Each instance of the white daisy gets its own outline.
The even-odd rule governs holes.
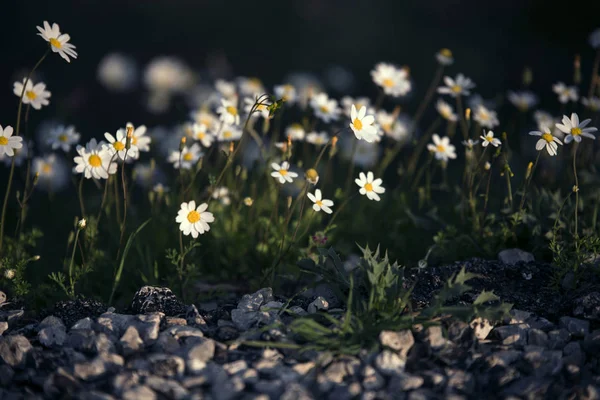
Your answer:
[[[23,138],[19,136],[12,136],[14,131],[11,126],[6,126],[4,129],[0,124],[0,156],[4,156],[5,154],[9,157],[13,157],[15,154],[15,150],[23,148]]]
[[[69,152],[72,146],[76,145],[80,139],[80,134],[76,132],[74,126],[70,126],[66,127],[62,125],[60,125],[53,128],[48,132],[48,136],[46,139],[46,144],[50,146],[53,150],[60,149],[65,152]]]
[[[17,149],[15,148],[13,151],[13,156],[8,156],[8,154],[0,154],[0,159],[4,164],[5,166],[10,167],[14,161],[16,167],[21,167],[26,160],[30,150],[29,149],[33,147],[33,141],[26,141],[22,140],[22,147]]]
[[[386,190],[381,185],[383,180],[379,178],[374,180],[374,175],[370,170],[366,175],[361,171],[358,179],[355,179],[355,183],[360,187],[359,192],[362,195],[366,195],[369,200],[381,201],[379,194],[383,194]]]
[[[99,81],[108,89],[114,91],[126,91],[134,87],[138,78],[138,72],[135,62],[132,58],[122,54],[116,53],[111,53],[104,57],[99,64],[97,74]]]
[[[547,126],[545,127],[553,126],[555,123],[555,118],[549,113],[545,111],[541,110],[538,110],[534,112],[534,119],[538,125],[539,126]]]
[[[280,164],[274,163],[270,164],[274,171],[271,172],[271,176],[279,180],[280,183],[283,184],[287,182],[292,183],[294,177],[295,179],[298,175],[296,172],[289,171],[290,165],[286,160]]]
[[[371,75],[374,82],[376,84],[382,88],[385,94],[395,97],[404,96],[411,90],[411,83],[408,77],[408,70],[405,68],[398,68],[392,64],[384,63],[380,63],[375,66],[375,69],[371,71]]]
[[[240,95],[254,97],[259,96],[265,93],[264,87],[262,83],[259,78],[253,77],[238,77],[237,81],[240,93]]]
[[[297,123],[294,123],[287,127],[286,132],[286,137],[290,137],[292,141],[304,140],[305,136],[305,131],[302,125]]]
[[[319,146],[321,146],[327,144],[329,140],[329,135],[325,132],[311,132],[306,135],[306,142]]]
[[[467,139],[465,142],[465,140],[461,142],[468,150],[473,150],[474,146],[480,142],[477,140]]]
[[[400,115],[393,124],[393,129],[389,132],[384,132],[386,136],[398,142],[404,142],[410,139],[413,123],[414,122],[404,115]]]
[[[166,98],[168,105],[169,93],[180,93],[190,88],[194,82],[194,75],[191,69],[182,61],[174,57],[168,57],[162,56],[154,59],[146,66],[144,73],[144,83],[158,100]]]
[[[562,143],[557,137],[553,136],[551,130],[547,127],[543,127],[541,131],[532,131],[528,133],[533,136],[537,136],[541,137],[536,144],[536,150],[540,151],[545,148],[550,156],[554,156],[557,155],[557,149],[559,144],[562,145]]]
[[[364,141],[360,141],[356,142],[349,137],[345,137],[340,143],[341,156],[348,161],[352,159],[355,165],[365,168],[371,168],[378,162],[381,148],[375,141],[371,143]],[[353,148],[354,146],[354,158],[352,158]]]
[[[38,175],[38,181],[37,186],[43,190],[55,192],[64,188],[69,183],[69,170],[64,160],[55,154],[50,154],[45,156],[32,158],[32,175]]]
[[[579,97],[578,92],[578,88],[574,86],[567,86],[562,82],[558,82],[552,86],[553,91],[559,96],[559,103],[565,104],[571,101],[576,102]]]
[[[452,52],[449,49],[446,48],[442,49],[437,53],[436,54],[436,58],[437,60],[441,65],[448,66],[453,64],[454,60]]]
[[[119,159],[124,160],[127,158],[137,159],[139,155],[139,151],[137,147],[132,143],[130,143],[130,148],[128,149],[126,148],[127,138],[126,129],[119,129],[116,133],[116,137],[107,132],[104,135],[105,139],[109,142],[107,149],[111,156],[116,154]]]
[[[320,189],[316,189],[314,195],[310,193],[307,193],[307,197],[313,202],[313,210],[317,212],[323,210],[325,213],[330,214],[332,213],[331,207],[335,204],[333,201],[326,199],[322,199],[322,194]]]
[[[196,142],[190,147],[184,146],[181,151],[172,151],[168,158],[168,161],[173,164],[174,168],[177,169],[181,168],[184,169],[191,169],[198,161],[203,155],[200,147]]]
[[[499,123],[496,112],[487,108],[483,105],[479,105],[476,109],[475,115],[474,115],[473,119],[477,122],[483,127],[490,129],[496,127]]]
[[[486,133],[485,134],[485,130],[483,131],[485,135],[486,136],[479,136],[482,140],[482,147],[486,147],[490,144],[495,147],[497,147],[502,144],[501,143],[500,139],[494,137],[494,133],[491,130]]]
[[[234,102],[228,100],[222,99],[221,102],[221,106],[216,110],[219,115],[219,119],[224,123],[230,125],[239,125],[240,121],[240,118],[237,106]]]
[[[333,99],[330,99],[326,93],[319,93],[311,98],[310,103],[316,116],[325,122],[328,123],[333,120],[337,120],[340,112],[337,100]]]
[[[204,124],[193,123],[192,128],[192,138],[200,142],[204,147],[210,147],[212,144],[215,138],[211,133],[207,132],[207,126]]]
[[[46,106],[50,103],[48,99],[52,96],[50,92],[46,90],[46,86],[44,83],[40,82],[34,85],[32,81],[24,78],[22,83],[20,82],[14,82],[13,92],[17,97],[21,98],[22,93],[23,95],[22,100],[23,104],[30,104],[35,110],[40,110],[42,106]],[[25,90],[23,94],[23,92],[23,88],[26,81]]]
[[[236,141],[242,138],[242,130],[235,126],[231,125],[224,125],[218,133],[217,138],[219,142],[227,142]]]
[[[73,44],[69,43],[71,37],[67,34],[61,34],[60,29],[58,24],[54,23],[50,26],[49,22],[45,21],[43,22],[44,27],[36,26],[39,32],[38,35],[48,42],[53,52],[57,53],[70,64],[70,57],[77,60],[77,53]]]
[[[210,130],[215,129],[218,123],[218,120],[214,114],[210,112],[203,108],[201,108],[189,113],[192,120],[198,124],[203,124]]]
[[[108,179],[109,174],[114,174],[117,169],[117,164],[113,162],[113,158],[106,144],[102,142],[98,142],[93,137],[84,147],[78,144],[77,149],[78,156],[74,157],[76,165],[73,169],[73,173],[83,173],[86,179]]]
[[[470,80],[472,79],[467,78],[462,74],[458,74],[455,80],[450,77],[445,75],[444,79],[445,86],[438,87],[437,92],[441,94],[448,94],[453,97],[457,97],[461,95],[468,96],[470,93],[470,89],[474,88],[475,84]]]
[[[396,118],[394,114],[386,112],[385,110],[381,110],[376,113],[375,118],[378,125],[383,131],[383,132],[387,134],[391,133],[394,125],[396,121]]]
[[[520,92],[508,91],[508,97],[509,101],[517,108],[521,111],[525,112],[534,107],[538,102],[538,98],[534,93],[527,91],[518,91]]]
[[[133,129],[131,141],[132,148],[135,145],[139,151],[146,152],[150,152],[150,144],[152,140],[149,136],[146,135],[147,131],[147,126],[143,125],[136,127],[129,121],[126,125],[126,129],[129,128]],[[128,159],[130,155],[128,152]],[[139,152],[138,153],[139,158]]]
[[[218,199],[219,200],[221,204],[226,206],[230,204],[231,202],[229,195],[229,189],[226,187],[218,187],[220,188],[216,188],[212,194],[212,198],[214,199]]]
[[[439,135],[434,133],[432,136],[433,144],[428,144],[427,149],[432,152],[437,160],[446,161],[446,162],[450,159],[455,159],[457,156],[455,152],[455,147],[450,142],[450,138],[446,136],[442,138],[439,137]]]
[[[369,143],[374,142],[377,137],[377,128],[373,124],[375,121],[375,117],[371,115],[366,115],[367,110],[364,104],[357,113],[356,105],[352,105],[350,117],[351,121],[349,125],[358,140],[364,140]]]
[[[264,119],[269,119],[270,112],[268,108],[269,104],[266,104],[265,101],[261,101],[260,103],[256,104],[258,98],[245,97],[244,100],[244,112],[249,115],[254,107],[254,110],[251,117],[255,118],[260,116]]]
[[[577,114],[572,112],[570,120],[568,116],[564,115],[562,119],[562,124],[557,122],[556,126],[560,131],[566,134],[566,137],[564,139],[564,143],[567,144],[574,140],[579,143],[582,139],[581,136],[592,139],[595,139],[595,136],[590,133],[597,131],[597,127],[585,127],[591,122],[591,118],[580,122]]]
[[[233,101],[237,96],[237,92],[235,83],[226,81],[227,80],[219,79],[215,81],[215,88],[225,99]]]
[[[208,203],[203,203],[196,208],[196,204],[193,200],[187,203],[185,202],[181,203],[180,209],[176,218],[175,221],[180,224],[179,227],[180,231],[187,236],[191,234],[193,238],[197,238],[199,235],[209,231],[210,229],[209,223],[214,222],[214,217],[212,213],[206,211],[208,207]]]
[[[290,84],[286,84],[282,85],[274,86],[274,91],[276,99],[283,99],[287,105],[291,105],[295,103],[297,99],[297,94],[296,90],[294,86]]]
[[[360,110],[363,106],[367,108],[367,113],[371,114],[375,114],[375,112],[370,105],[370,99],[367,97],[361,97],[353,98],[349,96],[344,96],[341,100],[342,110],[345,115],[350,118],[351,116],[352,106],[355,106],[357,110]]]
[[[443,118],[449,121],[456,122],[457,120],[457,116],[454,112],[452,106],[443,100],[439,99],[436,104],[436,109]]]

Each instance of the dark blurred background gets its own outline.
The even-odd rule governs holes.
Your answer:
[[[355,95],[376,95],[368,73],[378,61],[387,61],[409,66],[414,80],[413,100],[405,107],[406,111],[414,111],[436,67],[434,55],[441,47],[451,48],[457,60],[448,73],[463,72],[478,84],[476,91],[485,98],[519,87],[524,65],[530,66],[534,73],[533,90],[554,97],[549,86],[559,79],[571,83],[573,56],[581,54],[585,80],[588,76],[594,54],[587,41],[589,33],[600,24],[600,1],[551,2],[546,0],[513,0],[493,1],[471,0],[389,0],[367,1],[332,0],[236,1],[196,0],[2,0],[2,22],[0,26],[3,60],[0,64],[0,75],[3,79],[0,101],[0,125],[14,124],[17,99],[12,93],[12,83],[32,66],[46,48],[35,27],[45,20],[59,23],[62,31],[70,34],[80,57],[69,65],[55,55],[43,64],[39,77],[48,84],[54,104],[35,114],[37,118],[57,116],[77,125],[84,135],[97,136],[108,130],[112,131],[129,120],[150,125],[164,122],[165,116],[153,117],[131,99],[109,93],[100,86],[96,77],[98,63],[106,53],[117,51],[132,55],[142,67],[156,55],[178,55],[197,71],[214,64],[226,76],[240,75],[260,77],[270,89],[292,71],[307,71],[322,75],[332,66],[341,65],[351,70],[357,80],[353,90]],[[232,70],[219,67],[218,60],[227,60]]]

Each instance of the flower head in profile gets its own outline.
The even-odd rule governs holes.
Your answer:
[[[6,126],[4,129],[0,124],[0,156],[4,156],[5,154],[9,157],[13,157],[15,154],[15,150],[21,149],[23,146],[23,138],[19,136],[12,136],[14,132],[13,128],[10,126]]]
[[[326,93],[319,93],[311,98],[310,104],[316,116],[320,119],[326,123],[328,123],[333,120],[337,120],[339,115],[340,111],[337,100],[333,99],[330,99]]]
[[[39,110],[44,106],[48,106],[51,93],[46,90],[46,86],[44,83],[40,82],[34,85],[33,81],[24,78],[22,83],[20,82],[14,82],[13,89],[13,93],[20,98],[23,94],[22,100],[23,104],[30,104],[34,109]]]
[[[321,210],[328,214],[332,213],[331,207],[334,205],[334,202],[330,200],[322,198],[322,194],[320,189],[316,189],[314,194],[311,193],[307,193],[307,197],[313,202],[313,210],[317,212]]]
[[[240,121],[239,111],[235,103],[229,100],[221,99],[221,106],[216,110],[219,115],[219,119],[224,123],[230,125],[239,125]]]
[[[187,203],[184,201],[181,205],[175,221],[180,224],[179,228],[182,233],[187,236],[191,234],[193,238],[197,238],[200,235],[210,230],[209,224],[215,221],[213,214],[207,211],[208,205],[207,203],[202,203],[197,208],[194,200],[193,200]]]
[[[436,54],[436,58],[439,64],[446,66],[452,65],[454,61],[453,55],[451,51],[452,50],[446,49],[448,48],[443,48],[437,53]]]
[[[540,151],[545,148],[550,156],[554,156],[557,155],[557,151],[558,145],[562,145],[562,142],[557,137],[553,136],[551,130],[547,127],[542,127],[542,131],[533,131],[529,132],[529,135],[536,136],[540,137],[536,144],[536,150]]]
[[[457,120],[457,116],[454,112],[452,106],[443,100],[439,99],[436,104],[436,108],[440,115],[445,119],[452,122],[456,122]]]
[[[490,130],[486,133],[485,134],[485,130],[483,131],[484,135],[479,136],[482,140],[482,147],[486,147],[491,144],[492,146],[497,147],[502,144],[501,143],[500,139],[494,137],[494,132]]]
[[[444,80],[445,86],[438,87],[437,92],[441,94],[448,94],[452,97],[457,97],[462,95],[467,96],[470,94],[470,89],[474,89],[475,85],[470,79],[466,77],[462,74],[458,74],[455,79],[445,75]]]
[[[93,137],[84,147],[79,145],[77,147],[78,156],[74,158],[76,164],[73,170],[76,173],[82,173],[86,179],[108,179],[109,175],[115,173],[117,169],[117,164],[113,162],[113,158],[108,149],[106,144],[102,142],[98,142]]]
[[[70,151],[71,147],[75,145],[79,142],[80,136],[76,131],[74,126],[70,126],[66,127],[62,125],[60,125],[53,128],[48,132],[48,136],[46,139],[46,144],[50,146],[53,150],[60,149],[65,152]]]
[[[185,146],[179,151],[172,151],[168,158],[168,161],[173,164],[175,169],[191,169],[198,161],[203,155],[200,146],[195,142],[191,147]]]
[[[77,60],[77,53],[73,44],[69,43],[71,37],[67,34],[61,34],[59,24],[53,23],[51,27],[48,22],[44,20],[43,27],[37,26],[39,33],[37,34],[49,43],[52,51],[59,54],[65,60],[70,63],[70,57]]]
[[[519,110],[524,112],[529,110],[534,107],[538,102],[538,98],[534,93],[527,91],[520,91],[516,92],[512,91],[508,91],[508,100]]]
[[[430,152],[432,152],[437,160],[446,161],[450,159],[455,159],[457,156],[455,151],[455,147],[450,142],[450,138],[446,136],[442,138],[437,134],[434,133],[432,136],[433,143],[428,145],[427,147]]]
[[[376,140],[378,135],[377,132],[378,131],[377,127],[372,124],[375,122],[375,117],[371,115],[366,115],[367,110],[365,106],[362,106],[358,112],[354,104],[352,106],[350,119],[352,120],[349,125],[357,139],[362,140],[370,143]]]
[[[408,68],[398,68],[392,64],[384,63],[380,63],[375,66],[375,69],[371,71],[371,75],[374,82],[376,84],[382,88],[385,94],[394,97],[404,96],[411,90],[412,86],[408,74]]]
[[[361,97],[353,98],[349,96],[345,96],[341,99],[341,103],[343,112],[347,117],[351,117],[352,106],[355,106],[356,109],[359,110],[364,106],[366,107],[367,113],[372,114],[376,113],[371,106],[369,97]]]
[[[286,160],[280,164],[274,163],[270,164],[274,171],[271,172],[271,176],[279,180],[280,183],[283,184],[287,182],[292,183],[294,177],[295,179],[298,175],[296,172],[289,171],[290,165]]]
[[[479,105],[476,109],[475,115],[474,116],[474,120],[480,124],[481,126],[490,129],[500,124],[499,123],[496,112],[487,108],[483,105]]]
[[[374,179],[373,172],[369,171],[366,175],[361,171],[358,179],[355,179],[355,183],[360,187],[359,192],[362,195],[366,195],[369,200],[381,201],[379,194],[383,194],[386,190],[381,186],[382,182],[382,178]]]
[[[574,141],[578,143],[582,141],[582,136],[591,139],[595,139],[595,136],[591,132],[597,131],[597,127],[586,127],[591,122],[591,118],[580,122],[577,113],[572,113],[570,119],[568,116],[564,115],[562,119],[562,123],[557,123],[556,126],[560,131],[566,134],[564,139],[564,143],[567,144],[574,140]]]
[[[578,90],[576,86],[567,86],[562,82],[558,82],[552,86],[553,91],[558,95],[560,103],[565,104],[571,101],[576,102],[579,97]]]

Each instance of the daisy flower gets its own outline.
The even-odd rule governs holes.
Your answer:
[[[355,183],[360,187],[359,192],[362,195],[366,195],[369,200],[381,201],[379,194],[383,194],[386,190],[381,185],[383,180],[379,178],[374,180],[374,175],[370,170],[366,175],[361,171],[358,179],[355,179]]]
[[[155,96],[170,98],[167,96],[171,93],[182,92],[190,88],[194,82],[194,75],[191,69],[182,61],[174,57],[168,57],[163,56],[153,59],[146,67],[144,73],[144,84],[152,91]]]
[[[311,98],[310,104],[314,111],[316,116],[322,120],[326,123],[328,123],[333,120],[337,120],[339,112],[338,103],[336,99],[330,99],[326,93],[320,93]]]
[[[216,110],[219,115],[219,119],[226,124],[231,125],[236,124],[234,125],[239,125],[240,121],[240,117],[239,114],[238,109],[234,102],[228,100],[222,99],[221,102],[221,106]]]
[[[156,167],[150,163],[136,163],[133,169],[132,175],[136,183],[142,187],[147,189],[154,183],[157,177],[161,175],[160,171]]]
[[[443,118],[449,121],[456,122],[457,120],[457,116],[454,112],[452,106],[443,100],[439,99],[436,104],[436,109]]]
[[[133,130],[131,141],[132,147],[136,146],[138,150],[138,158],[139,156],[139,151],[148,152],[150,151],[150,144],[152,140],[149,136],[146,136],[147,130],[147,126],[143,125],[136,127],[129,121],[126,125],[125,133],[128,128],[134,129]],[[128,152],[128,157],[130,155]]]
[[[442,86],[437,89],[437,92],[441,94],[448,94],[453,97],[457,97],[461,95],[468,96],[470,93],[470,89],[474,88],[475,84],[470,80],[472,79],[467,78],[462,74],[458,74],[455,80],[450,77],[445,75],[444,82],[446,86]]]
[[[49,98],[51,97],[51,93],[46,90],[46,85],[41,82],[34,85],[32,81],[24,78],[22,83],[20,82],[14,82],[13,94],[20,98],[23,93],[22,104],[30,104],[35,110],[40,110],[42,106],[47,106],[49,103]],[[22,91],[25,84],[25,92]]]
[[[331,207],[335,204],[333,201],[326,199],[322,199],[322,194],[320,189],[316,189],[314,195],[311,193],[307,193],[307,197],[313,202],[313,210],[317,212],[323,210],[325,213],[330,214],[332,213]]]
[[[55,192],[60,190],[68,184],[69,180],[69,170],[65,162],[62,158],[58,158],[56,154],[50,154],[45,156],[32,158],[32,175],[38,175],[38,181],[37,186],[47,191]]]
[[[283,184],[287,182],[292,183],[294,178],[298,177],[298,174],[289,170],[290,166],[288,162],[285,161],[280,164],[274,163],[270,164],[274,171],[271,172],[271,176],[279,180],[280,183]]]
[[[170,188],[169,187],[164,185],[161,183],[157,183],[152,189],[153,192],[158,194],[161,195],[170,192]]]
[[[408,77],[408,70],[405,68],[400,69],[393,65],[386,63],[380,63],[375,66],[375,69],[371,71],[371,75],[374,82],[376,84],[382,88],[385,94],[395,97],[404,96],[411,90],[411,83]]]
[[[447,137],[440,138],[439,135],[434,133],[432,136],[433,144],[428,144],[427,149],[434,154],[436,159],[447,162],[450,159],[454,159],[457,157],[455,151],[455,147],[450,142],[450,138],[446,136]]]
[[[231,202],[229,195],[229,189],[226,187],[218,187],[220,188],[216,188],[212,194],[212,198],[214,199],[218,199],[219,200],[221,204],[226,206],[230,204]]]
[[[593,96],[589,98],[585,97],[581,99],[581,103],[588,109],[592,112],[599,112],[600,110],[600,98]]]
[[[207,126],[204,124],[193,123],[192,128],[192,139],[199,141],[205,147],[210,147],[212,144],[215,138],[213,135],[207,132]]]
[[[172,151],[168,158],[168,161],[173,164],[175,169],[191,169],[198,161],[203,155],[200,147],[196,142],[190,147],[184,146],[181,151]]]
[[[437,60],[441,65],[448,66],[453,64],[454,60],[452,52],[449,49],[446,48],[442,49],[437,53],[436,54],[436,58]]]
[[[396,121],[395,118],[395,114],[389,113],[384,110],[381,110],[376,113],[375,118],[378,125],[386,134],[391,132]]]
[[[209,231],[210,229],[209,223],[214,222],[214,217],[212,213],[206,211],[208,207],[208,203],[203,203],[196,208],[196,204],[193,200],[187,203],[185,202],[181,203],[180,209],[176,218],[175,221],[180,224],[179,227],[180,231],[187,236],[191,234],[193,238],[197,238],[199,235]]]
[[[482,139],[482,147],[486,147],[490,144],[495,147],[497,147],[502,144],[501,143],[500,139],[494,137],[494,133],[491,130],[486,133],[488,134],[486,134],[484,129],[483,133],[484,132],[485,136],[483,135],[479,137]]]
[[[290,84],[286,84],[282,85],[274,86],[275,97],[279,99],[283,99],[285,103],[291,105],[295,103],[297,99],[297,94],[296,90],[294,86]]]
[[[508,100],[518,109],[523,112],[527,111],[535,106],[538,102],[538,98],[534,93],[527,91],[518,91],[520,92],[508,91]]]
[[[574,140],[579,143],[582,139],[581,136],[592,139],[595,139],[595,136],[590,133],[597,131],[597,127],[585,127],[591,122],[591,118],[580,122],[577,114],[572,112],[570,120],[568,116],[564,115],[562,119],[562,124],[557,122],[556,126],[560,131],[566,134],[564,139],[564,143],[567,144]]]
[[[363,97],[353,98],[349,96],[345,96],[341,99],[341,103],[343,112],[346,116],[350,118],[351,114],[352,106],[355,106],[358,111],[364,106],[370,114],[374,114],[374,110],[371,110],[370,101],[369,97]]]
[[[352,104],[350,116],[351,121],[349,125],[358,140],[364,140],[369,143],[374,142],[377,137],[377,127],[372,124],[375,122],[375,117],[371,115],[366,115],[367,110],[365,105],[363,105],[358,112],[354,104]]]
[[[12,136],[14,131],[11,126],[6,126],[4,129],[0,124],[0,156],[4,156],[5,154],[9,157],[13,157],[15,154],[15,150],[21,149],[23,146],[23,138],[19,136]]]
[[[237,91],[235,83],[227,81],[222,79],[215,80],[215,88],[225,99],[230,100],[234,100],[237,96]]]
[[[473,119],[477,122],[483,127],[488,128],[493,128],[499,124],[497,117],[497,112],[490,110],[483,105],[479,105],[476,109],[476,111]]]
[[[245,97],[244,100],[244,110],[246,114],[250,114],[250,113],[254,107],[251,117],[255,117],[259,116],[265,119],[269,119],[270,112],[268,108],[270,104],[265,104],[265,101],[261,101],[260,103],[256,103],[258,98]]]
[[[70,57],[77,60],[77,53],[73,44],[69,43],[71,37],[67,34],[61,34],[60,29],[58,24],[54,23],[50,26],[49,22],[45,21],[43,22],[44,27],[36,26],[39,32],[38,35],[48,42],[53,52],[57,53],[70,64]]]
[[[559,96],[559,103],[565,104],[571,101],[575,102],[579,99],[578,91],[577,87],[573,86],[567,86],[562,82],[558,82],[552,86],[553,91]]]
[[[80,134],[76,132],[74,126],[70,126],[66,127],[61,125],[55,127],[50,130],[46,139],[46,144],[50,146],[53,150],[60,149],[65,152],[69,152],[72,146],[76,145],[80,139]]]
[[[533,131],[529,132],[529,135],[542,137],[536,142],[536,150],[540,151],[545,148],[550,156],[554,156],[557,155],[557,149],[559,144],[562,145],[562,143],[557,137],[553,136],[551,130],[547,127],[543,127],[541,131]]]
[[[239,88],[240,94],[243,96],[247,96],[254,97],[259,96],[265,93],[265,90],[261,80],[255,77],[247,78],[249,77],[238,77],[237,81]]]
[[[224,125],[220,131],[217,136],[218,141],[222,142],[226,142],[235,141],[241,139],[242,135],[242,130],[234,126]]]
[[[97,74],[99,81],[108,89],[114,91],[126,91],[132,89],[135,85],[138,78],[138,71],[134,60],[127,56],[117,53],[111,53],[104,57],[99,64]]]
[[[294,123],[289,126],[286,130],[286,137],[291,137],[292,142],[293,141],[304,140],[305,136],[305,131],[302,125],[297,123]]]
[[[534,119],[538,125],[539,126],[552,126],[555,124],[555,120],[553,116],[549,113],[545,111],[541,110],[538,110],[534,112]]]
[[[117,164],[113,162],[113,158],[105,143],[96,141],[93,137],[84,147],[80,145],[77,146],[77,150],[78,156],[74,157],[76,165],[73,169],[73,173],[83,173],[86,179],[108,179],[109,174],[114,174],[117,169]]]
[[[461,142],[468,150],[473,150],[474,146],[480,142],[477,140],[468,139]]]
[[[126,129],[119,129],[114,136],[107,132],[104,135],[105,139],[109,142],[107,149],[110,155],[112,156],[116,154],[119,159],[124,160],[127,158],[137,159],[139,155],[139,151],[137,147],[131,141],[129,150],[126,148],[127,136]]]
[[[200,108],[190,113],[191,119],[198,124],[204,124],[208,129],[212,129],[216,126],[218,121],[214,114],[210,112],[203,108]]]
[[[321,146],[327,144],[329,140],[329,135],[325,132],[311,132],[306,135],[306,142],[316,145]]]

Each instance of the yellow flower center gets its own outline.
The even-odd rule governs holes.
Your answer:
[[[367,183],[364,185],[364,189],[368,192],[371,192],[373,189],[373,187],[371,183]]]
[[[232,137],[233,135],[231,131],[226,131],[224,132],[223,133],[223,137],[227,139]]]
[[[238,115],[238,111],[236,107],[232,106],[228,106],[227,108],[226,106],[226,111],[230,114],[234,116],[236,116]]]
[[[8,144],[8,138],[4,137],[5,136],[0,136],[0,145],[5,146]]]
[[[64,142],[63,143],[68,141],[68,136],[65,134],[61,134],[58,138],[60,142]]]
[[[137,145],[138,140],[137,137],[133,136],[132,135],[131,142],[133,145]]]
[[[325,106],[320,106],[320,111],[324,113],[328,113],[329,112],[329,108],[328,107],[324,105]]]
[[[452,57],[452,53],[449,49],[445,48],[441,50],[440,49],[440,54],[445,57]]]
[[[489,118],[489,114],[488,114],[485,112],[481,112],[480,114],[480,118],[485,121],[487,121]]]
[[[113,144],[113,147],[118,151],[123,151],[121,150],[125,149],[125,144],[119,141],[115,141]]]
[[[322,201],[321,200],[317,200],[315,203],[316,204],[320,207],[324,206],[323,205]]]
[[[284,176],[288,174],[288,171],[284,169],[280,169],[279,172],[282,176]]]
[[[576,136],[581,135],[582,131],[580,128],[576,127],[575,127],[571,129],[571,135]]]
[[[96,154],[91,154],[93,155],[89,156],[88,161],[91,166],[95,168],[99,167],[103,164],[102,163],[101,157]]]
[[[52,170],[52,166],[49,164],[44,164],[41,169],[44,174],[50,174]]]
[[[49,39],[50,44],[54,47],[60,49],[62,48],[62,44],[56,38],[53,38]]]
[[[353,122],[354,127],[358,130],[362,130],[363,126],[362,122],[357,117]]]
[[[197,211],[193,210],[188,213],[187,218],[188,221],[193,224],[201,220],[201,215]]]
[[[35,92],[31,91],[26,91],[25,96],[30,100],[35,100],[37,98],[37,94]]]
[[[520,111],[527,111],[529,107],[528,103],[524,101],[520,101],[522,102],[517,103],[517,106]]]
[[[182,157],[184,161],[191,161],[193,158],[193,156],[191,152],[188,152],[184,154],[183,157]]]
[[[317,179],[318,178],[318,174],[316,170],[312,168],[306,171],[306,178],[313,181]]]
[[[460,93],[462,91],[462,87],[459,85],[453,85],[451,88],[451,90],[455,93]]]
[[[439,143],[436,147],[437,152],[441,153],[445,153],[446,151],[446,150],[445,146],[444,146],[440,144]]]
[[[196,134],[197,139],[201,140],[205,138],[206,135],[204,134],[206,133],[200,132]]]
[[[542,133],[542,138],[549,143],[552,142],[553,142],[553,136],[549,133],[544,133],[543,135]]]
[[[489,142],[493,142],[494,138],[493,136],[487,136],[486,135],[485,140]]]

